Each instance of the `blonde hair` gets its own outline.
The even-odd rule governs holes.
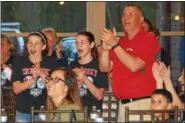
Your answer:
[[[58,37],[56,31],[52,28],[45,28],[41,31],[46,35],[46,33],[52,33],[55,37],[56,41],[58,41]]]
[[[10,46],[9,52],[13,52],[15,50],[15,46],[14,45],[7,35],[3,34],[1,34],[1,43],[5,42],[9,44]]]

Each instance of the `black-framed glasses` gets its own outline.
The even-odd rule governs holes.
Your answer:
[[[55,83],[59,83],[57,82],[61,81],[65,83],[66,81],[58,77],[53,78],[51,77],[46,77],[46,83],[50,82],[48,81],[53,81]]]

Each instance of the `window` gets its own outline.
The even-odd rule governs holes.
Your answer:
[[[116,27],[116,31],[118,32],[122,32],[123,30],[122,24],[121,21],[122,16],[122,12],[124,8],[127,4],[135,4],[141,6],[144,10],[144,16],[150,20],[151,20],[151,21],[155,26],[156,22],[157,2],[129,2],[131,1],[122,2],[118,1],[120,2],[106,2],[106,27],[109,28],[114,26]]]
[[[71,2],[65,1],[62,3],[58,1],[53,2],[49,1],[42,2],[30,1],[22,1],[20,2],[1,2],[2,17],[1,22],[19,22],[20,26],[21,32],[29,32],[39,30],[41,30],[46,27],[50,27],[54,28],[57,32],[76,32],[80,30],[85,30],[86,28],[86,2]]]

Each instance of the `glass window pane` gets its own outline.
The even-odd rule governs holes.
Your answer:
[[[20,1],[22,2],[1,2],[1,6],[2,6],[1,10],[1,15],[2,17],[1,22],[19,22],[20,24],[20,28],[21,32],[28,32],[37,30],[41,30],[46,27],[50,27],[54,28],[57,32],[76,32],[80,30],[85,30],[86,28],[86,2],[68,2],[66,1],[62,2],[58,1],[52,2],[48,1],[44,2],[35,2],[37,1],[26,2]]]
[[[156,24],[156,2],[132,2],[129,1],[125,2],[106,2],[106,27],[109,28],[113,26],[115,26],[117,31],[122,33],[123,29],[121,21],[122,16],[122,12],[124,8],[127,4],[135,4],[141,6],[144,10],[145,13],[144,14],[145,17],[150,19],[153,24]]]
[[[155,1],[149,2],[129,2],[131,1],[122,2],[118,1],[120,2],[106,2],[106,27],[109,28],[115,26],[118,33],[123,31],[123,29],[121,21],[123,8],[128,4],[135,4],[141,6],[144,10],[144,17],[150,20],[154,26],[155,25],[161,31],[183,31],[184,23],[184,2],[165,2],[153,2]]]
[[[184,2],[157,2],[157,9],[158,7],[157,14],[157,27],[162,31],[184,31],[183,27],[185,26],[183,26],[184,20]]]

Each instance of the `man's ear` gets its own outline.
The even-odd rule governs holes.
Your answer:
[[[140,23],[142,24],[144,20],[144,17],[142,15],[140,18]]]
[[[95,42],[91,42],[90,46],[91,46],[92,49],[95,45]]]
[[[169,103],[167,107],[167,110],[169,110],[173,109],[173,104],[171,103]]]
[[[42,47],[42,50],[45,50],[46,49],[46,45],[45,43]]]

